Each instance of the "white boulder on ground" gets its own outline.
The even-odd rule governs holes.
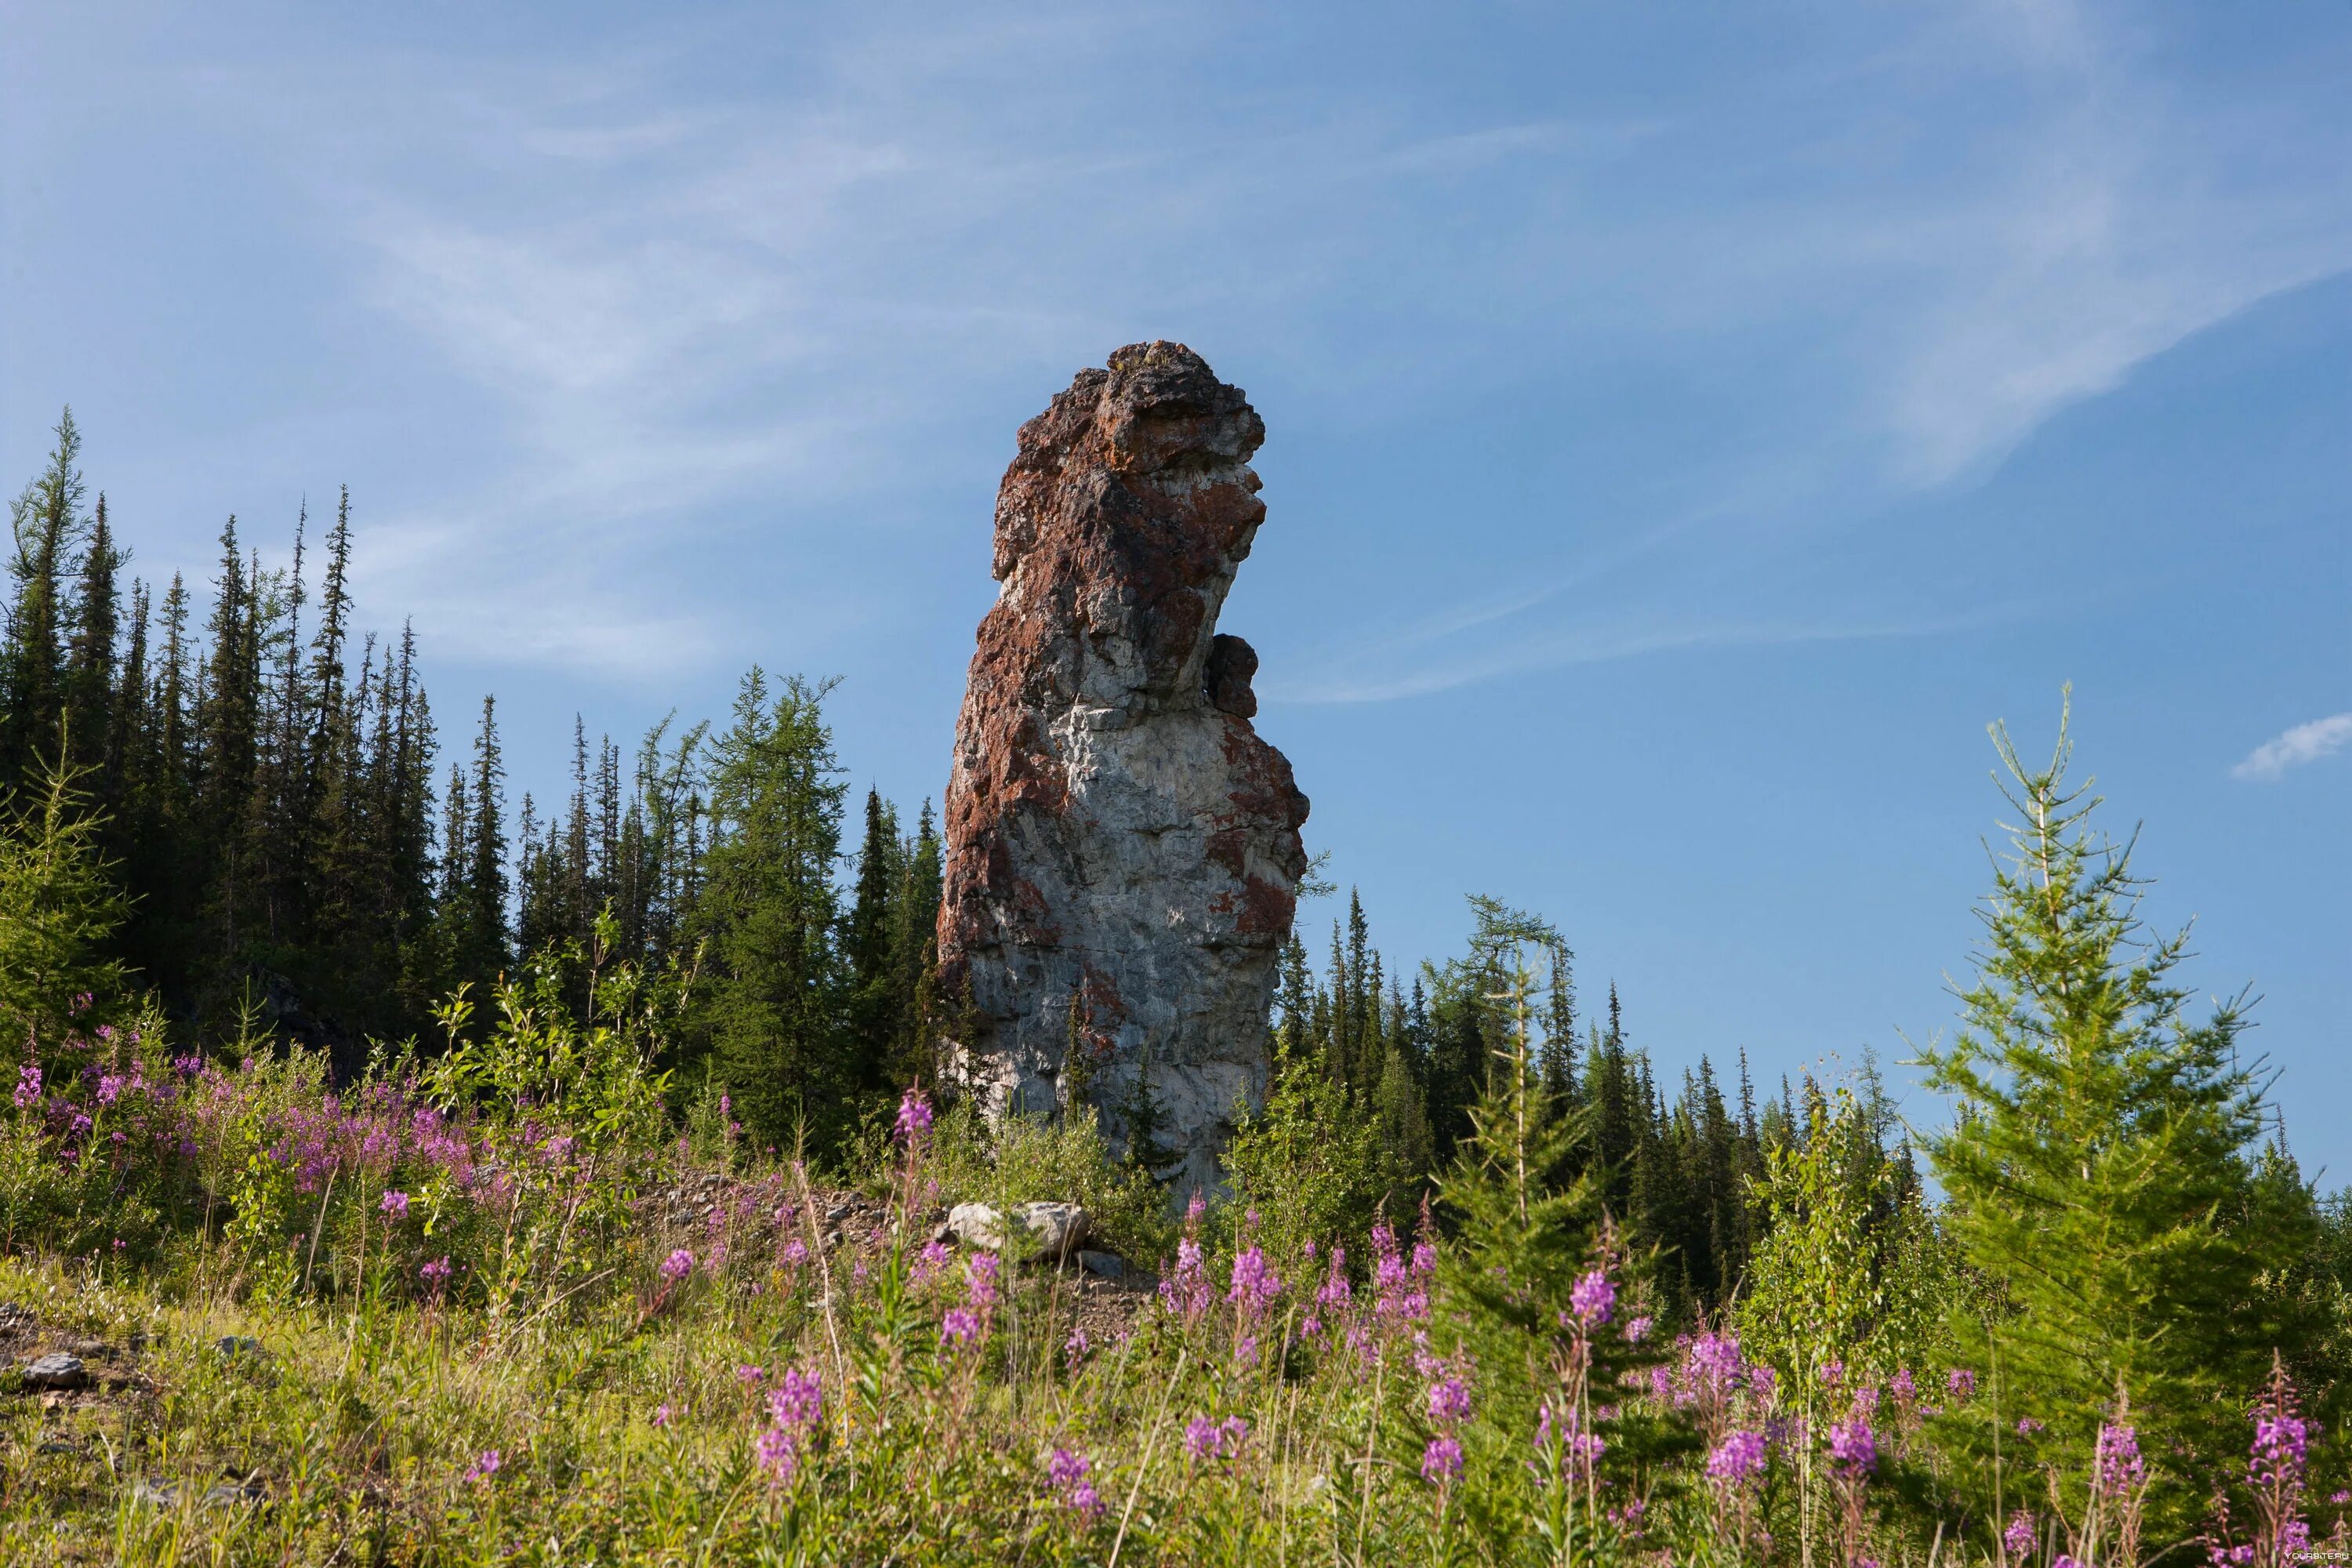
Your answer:
[[[1022,1258],[1040,1257],[1058,1262],[1073,1258],[1089,1236],[1091,1220],[1087,1210],[1074,1204],[1039,1201],[1016,1205],[1010,1236],[999,1210],[987,1204],[971,1203],[956,1205],[949,1214],[948,1227],[966,1246],[999,1252],[1011,1251]]]

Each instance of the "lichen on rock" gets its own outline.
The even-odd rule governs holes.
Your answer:
[[[1163,342],[1121,348],[1026,424],[997,498],[993,569],[1002,595],[982,623],[959,722],[946,813],[947,860],[938,935],[943,988],[971,1000],[960,1069],[992,1110],[1053,1111],[1076,1078],[1117,1140],[1129,1133],[1119,1115],[1146,1061],[1163,1144],[1181,1153],[1180,1188],[1208,1184],[1234,1107],[1262,1103],[1267,1069],[1266,1016],[1307,858],[1297,832],[1308,812],[1286,758],[1255,732],[1256,653],[1214,628],[1226,594],[1265,513],[1249,460],[1265,436],[1257,413],[1187,347]]]

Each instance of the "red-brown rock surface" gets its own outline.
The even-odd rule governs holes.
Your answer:
[[[1265,512],[1249,461],[1265,432],[1248,401],[1183,345],[1159,342],[1119,349],[1024,426],[997,499],[993,570],[1002,596],[982,623],[960,721],[947,805],[947,863],[938,938],[948,994],[968,984],[977,1022],[965,1068],[992,1107],[1046,1111],[1064,1100],[1073,1009],[1089,1069],[1087,1095],[1112,1125],[1145,1055],[1167,1142],[1185,1150],[1184,1185],[1213,1181],[1215,1151],[1234,1105],[1262,1100],[1266,1072],[1266,1014],[1306,859],[1297,831],[1308,810],[1286,759],[1254,731],[1255,654],[1241,639],[1214,633],[1220,607]]]

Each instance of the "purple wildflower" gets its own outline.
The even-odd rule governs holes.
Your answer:
[[[1705,1470],[1709,1479],[1725,1489],[1737,1488],[1752,1477],[1761,1473],[1767,1463],[1767,1440],[1760,1432],[1736,1429],[1727,1436],[1709,1455]]]
[[[977,1341],[982,1331],[981,1321],[976,1313],[963,1307],[950,1308],[941,1318],[941,1343],[962,1346]]]
[[[2031,1510],[2020,1510],[2013,1513],[2002,1533],[2001,1540],[2005,1552],[2011,1555],[2022,1557],[2032,1551],[2037,1532],[2037,1518]]]
[[[20,1069],[20,1080],[15,1089],[13,1097],[15,1104],[21,1110],[28,1109],[41,1102],[43,1096],[43,1072],[37,1065],[28,1065]]]
[[[968,1258],[966,1304],[976,1312],[985,1311],[997,1302],[997,1280],[1001,1265],[998,1258],[992,1253],[981,1252]]]
[[[1596,1269],[1587,1273],[1577,1281],[1570,1293],[1570,1308],[1579,1323],[1589,1329],[1609,1321],[1614,1305],[1616,1289],[1604,1272]]]
[[[1625,1326],[1623,1336],[1628,1343],[1639,1344],[1646,1341],[1654,1327],[1654,1320],[1650,1315],[1644,1314],[1632,1319]]]
[[[404,1192],[389,1190],[384,1192],[380,1202],[380,1210],[396,1221],[405,1217],[410,1205],[410,1196]]]
[[[1866,1420],[1857,1415],[1848,1421],[1833,1425],[1829,1435],[1829,1451],[1832,1462],[1851,1473],[1865,1475],[1874,1469],[1876,1459],[1875,1436]]]
[[[761,1432],[754,1443],[758,1464],[769,1476],[773,1483],[780,1486],[789,1484],[797,1474],[801,1457],[797,1435],[786,1430],[772,1427]]]
[[[1060,1495],[1065,1505],[1091,1522],[1105,1510],[1105,1506],[1088,1478],[1092,1466],[1087,1458],[1065,1447],[1053,1450],[1048,1465],[1048,1482]]]
[[[658,1271],[663,1279],[673,1283],[682,1280],[693,1271],[696,1262],[694,1254],[687,1248],[678,1248],[671,1253],[659,1267]]]
[[[2134,1427],[2103,1423],[2095,1445],[2095,1485],[2108,1498],[2124,1498],[2143,1480],[2145,1470]]]
[[[919,1144],[930,1132],[935,1116],[927,1097],[919,1087],[909,1087],[904,1094],[894,1124],[895,1135],[910,1146]]]
[[[1973,1396],[1976,1391],[1976,1376],[1972,1370],[1966,1368],[1953,1368],[1948,1374],[1947,1384],[1949,1394],[1956,1400],[1965,1400]]]
[[[1283,1290],[1283,1283],[1269,1266],[1261,1248],[1253,1244],[1237,1255],[1232,1266],[1231,1286],[1227,1298],[1228,1302],[1241,1307],[1244,1313],[1251,1313],[1277,1298]]]
[[[502,1454],[499,1449],[488,1449],[480,1452],[462,1476],[463,1480],[485,1485],[501,1468]]]
[[[1458,1377],[1450,1377],[1433,1384],[1427,1391],[1428,1419],[1434,1425],[1449,1426],[1467,1417],[1471,1411],[1471,1400],[1468,1391]]]
[[[1460,1443],[1449,1435],[1431,1438],[1425,1448],[1422,1468],[1423,1479],[1442,1487],[1448,1485],[1461,1475],[1464,1466],[1464,1455]]]

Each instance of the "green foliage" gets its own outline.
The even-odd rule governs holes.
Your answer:
[[[1319,1061],[1278,1048],[1264,1110],[1241,1118],[1224,1152],[1224,1168],[1238,1206],[1257,1212],[1263,1245],[1276,1256],[1297,1256],[1309,1241],[1323,1244],[1367,1233],[1389,1188],[1378,1127],[1352,1110],[1345,1089],[1329,1077]]]
[[[2258,1184],[2252,1155],[2263,1116],[2254,1070],[2238,1058],[2242,1007],[2227,1003],[2199,1023],[2170,973],[2185,954],[2185,936],[2148,938],[2137,921],[2129,847],[2096,836],[2087,821],[2098,802],[2065,783],[2070,749],[2063,724],[2049,764],[2027,766],[1997,726],[1994,739],[2011,779],[2011,856],[1997,862],[1976,980],[1961,995],[1967,1023],[1949,1047],[1920,1053],[1931,1083],[1957,1099],[1953,1128],[1928,1143],[1948,1201],[1947,1221],[1966,1258],[2000,1289],[1997,1310],[1960,1313],[1955,1328],[1966,1354],[1999,1370],[1999,1419],[2044,1422],[2053,1447],[2084,1452],[2120,1387],[2154,1453],[2214,1453],[2231,1395],[2259,1382],[2275,1341],[2262,1279],[2294,1255],[2309,1231],[2296,1197]],[[2206,1480],[2165,1459],[2168,1479],[2203,1492]]]
[[[111,1007],[121,986],[120,967],[103,955],[124,914],[123,900],[99,847],[102,821],[91,814],[89,797],[79,785],[88,772],[68,766],[61,728],[58,752],[44,763],[29,796],[0,795],[0,1029],[8,1037],[50,1038],[100,997]]]
[[[1175,1240],[1161,1188],[1144,1170],[1113,1156],[1092,1107],[1077,1106],[1056,1117],[1011,1116],[992,1122],[968,1100],[941,1113],[933,1132],[924,1173],[940,1186],[938,1203],[985,1202],[1001,1206],[1034,1201],[1074,1202],[1087,1209],[1104,1247],[1142,1263],[1167,1254]],[[862,1169],[868,1184],[878,1184],[888,1176],[888,1146],[880,1118],[867,1133]]]
[[[1485,1092],[1470,1110],[1470,1128],[1437,1192],[1452,1238],[1436,1260],[1444,1336],[1476,1372],[1484,1418],[1472,1436],[1462,1519],[1488,1554],[1531,1524],[1549,1561],[1565,1565],[1612,1560],[1622,1545],[1602,1499],[1678,1447],[1674,1424],[1656,1414],[1625,1409],[1635,1375],[1657,1359],[1653,1341],[1622,1331],[1643,1310],[1617,1236],[1589,1175],[1557,1182],[1580,1126],[1549,1102],[1533,1018],[1537,979],[1527,954],[1557,950],[1559,936],[1545,923],[1485,898],[1473,898],[1475,970],[1496,980],[1491,998],[1503,1023]],[[1605,1286],[1612,1300],[1598,1309],[1576,1295],[1580,1280]],[[1605,1445],[1599,1464],[1580,1458],[1576,1441],[1588,1433]]]
[[[689,927],[708,946],[709,982],[695,1018],[748,1128],[765,1142],[783,1146],[802,1126],[819,1153],[837,1148],[855,1127],[856,1082],[841,1041],[846,984],[835,938],[839,915],[835,880],[845,788],[821,709],[828,687],[790,677],[772,695],[763,672],[754,668],[741,683],[732,723],[713,746],[710,780],[710,837]]]
[[[1822,1369],[1835,1364],[1865,1382],[1885,1378],[1905,1368],[1922,1373],[1949,1365],[1945,1322],[1965,1277],[1906,1167],[1887,1155],[1861,1099],[1843,1087],[1826,1096],[1810,1093],[1799,1135],[1764,1151],[1765,1171],[1751,1191],[1763,1237],[1734,1317],[1749,1354],[1774,1366],[1801,1398],[1811,1401],[1823,1386]]]

